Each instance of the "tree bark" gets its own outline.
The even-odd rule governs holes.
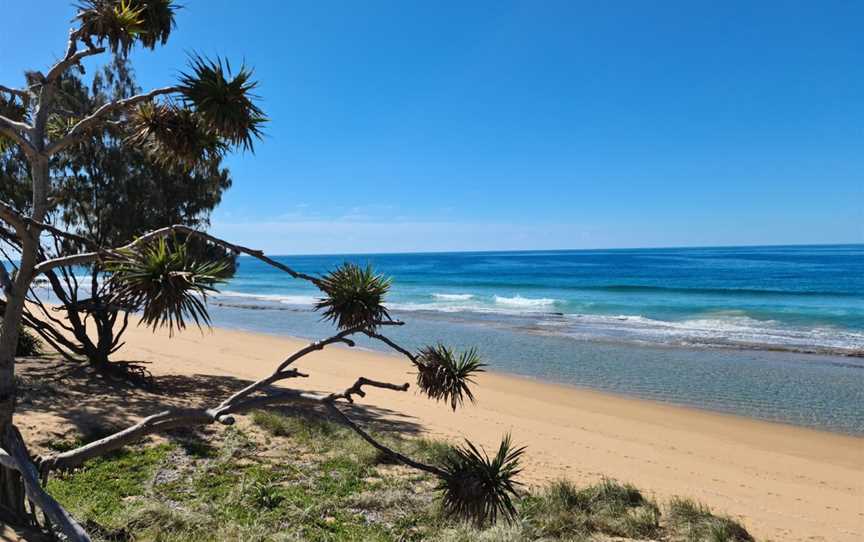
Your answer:
[[[16,399],[15,358],[19,331],[25,307],[26,296],[35,275],[34,271],[38,257],[40,229],[35,223],[42,222],[47,211],[47,198],[49,183],[49,165],[47,156],[41,155],[31,158],[31,172],[33,184],[33,209],[32,222],[14,225],[21,240],[21,259],[18,271],[11,286],[6,292],[6,302],[0,334],[0,448],[9,450],[19,445],[11,441],[9,435],[17,435],[17,430],[13,424]],[[0,511],[11,518],[7,520],[23,526],[37,524],[35,515],[28,514],[23,480],[20,471],[3,464],[0,468]],[[33,131],[34,146],[40,151],[44,143],[44,119],[40,111],[36,116],[36,124]]]

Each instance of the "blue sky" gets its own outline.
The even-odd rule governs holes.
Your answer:
[[[214,233],[277,253],[312,253],[864,242],[864,2],[497,2],[290,2],[186,0],[169,46],[132,56],[143,86],[170,84],[191,50],[251,64],[261,82],[262,105],[272,119],[255,153],[229,157],[235,183],[213,218]],[[0,0],[4,21],[0,41],[0,82],[18,85],[24,68],[42,69],[62,53],[73,8],[65,1]]]

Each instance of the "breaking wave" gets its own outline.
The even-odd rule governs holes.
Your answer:
[[[318,297],[310,295],[292,295],[270,294],[256,294],[232,291],[222,291],[211,296],[216,299],[227,298],[261,301],[273,303],[280,303],[288,305],[313,305],[318,301]]]
[[[432,297],[435,299],[445,301],[466,301],[470,300],[474,298],[474,294],[453,294],[435,293],[431,293]]]
[[[758,320],[744,316],[733,316],[672,321],[657,320],[641,316],[627,315],[607,316],[601,315],[571,314],[555,320],[537,322],[537,328],[548,333],[582,339],[603,339],[620,341],[650,343],[665,345],[723,347],[781,350],[801,352],[832,353],[855,356],[864,356],[864,333],[845,331],[827,327],[816,327],[812,328],[785,326],[773,321]]]
[[[557,302],[555,299],[547,298],[528,298],[517,295],[512,297],[504,297],[495,295],[493,298],[496,304],[513,307],[524,307],[529,308],[548,307],[553,305]]]

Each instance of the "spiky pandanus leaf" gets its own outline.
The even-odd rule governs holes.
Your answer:
[[[443,508],[448,515],[471,521],[478,525],[493,523],[501,516],[510,522],[516,513],[512,498],[517,495],[517,486],[522,484],[515,480],[521,471],[520,461],[526,447],[514,447],[509,434],[503,438],[495,457],[491,458],[467,439],[464,446],[454,447],[444,457],[440,466],[446,475],[441,477],[438,487],[443,493],[442,500]]]
[[[191,319],[197,326],[209,325],[210,321],[205,302],[207,294],[216,291],[215,285],[223,281],[227,267],[224,262],[214,261],[198,262],[190,257],[185,244],[176,242],[170,243],[163,238],[140,247],[123,251],[120,258],[110,259],[105,266],[111,274],[112,303],[133,310],[138,309],[142,311],[141,322],[152,327],[167,327],[172,334],[175,329],[185,329],[187,319]]]
[[[219,58],[212,60],[195,55],[190,61],[190,72],[181,74],[180,81],[181,92],[187,105],[192,106],[212,131],[232,145],[240,146],[248,150],[253,150],[253,138],[262,138],[261,127],[267,120],[263,112],[255,103],[256,97],[253,92],[258,83],[252,79],[252,70],[243,65],[236,74],[233,74],[229,63]]]
[[[127,141],[146,151],[156,162],[165,165],[178,165],[190,168],[200,163],[205,163],[212,159],[223,155],[228,149],[227,144],[205,128],[196,112],[169,102],[164,103],[145,103],[136,108],[131,119]]]
[[[47,132],[50,138],[55,139],[61,138],[69,132],[79,119],[67,116],[55,114],[48,117],[47,128]]]
[[[358,326],[365,326],[372,330],[376,327],[375,323],[391,319],[384,303],[385,297],[389,290],[391,283],[390,279],[380,274],[376,274],[371,266],[362,267],[352,263],[345,263],[320,279],[319,284],[326,297],[320,299],[315,306],[315,310],[323,310],[322,319],[332,321],[342,330]]]
[[[143,5],[143,11],[140,17],[146,30],[138,35],[142,45],[152,50],[158,44],[164,45],[166,44],[175,25],[174,17],[175,13],[178,8],[172,0],[147,0],[139,3]]]
[[[82,33],[100,43],[107,42],[111,52],[127,56],[136,41],[153,50],[158,43],[165,44],[174,26],[174,15],[176,7],[171,0],[85,0],[77,5],[78,11],[75,19],[80,21]]]
[[[422,349],[416,357],[417,383],[420,390],[429,397],[438,401],[449,402],[453,410],[464,403],[465,398],[474,403],[474,397],[470,387],[474,382],[473,377],[478,373],[483,372],[486,365],[481,360],[476,349],[472,348],[457,354],[450,348],[440,343],[434,346],[428,346]]]

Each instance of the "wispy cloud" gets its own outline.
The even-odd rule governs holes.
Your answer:
[[[404,252],[477,250],[544,249],[586,246],[591,237],[589,232],[569,224],[531,224],[479,223],[455,221],[425,221],[398,219],[388,220],[370,219],[370,215],[357,213],[330,220],[314,219],[230,222],[214,220],[211,230],[215,235],[274,253],[290,254]]]

